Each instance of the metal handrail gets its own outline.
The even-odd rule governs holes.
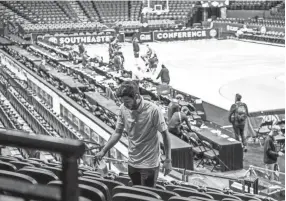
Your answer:
[[[78,181],[78,172],[77,159],[82,156],[85,150],[85,145],[81,142],[76,140],[66,139],[61,139],[53,137],[42,135],[30,136],[32,135],[26,135],[21,131],[14,130],[0,129],[0,144],[8,146],[13,146],[21,148],[26,148],[52,152],[56,152],[62,154],[63,159],[62,161],[63,171],[62,176],[63,180],[62,201],[78,201],[79,196]]]
[[[285,173],[284,172],[280,172],[272,170],[270,170],[263,168],[251,165],[250,164],[250,168],[259,170],[263,170],[264,171],[276,173],[276,172],[280,174],[285,175]]]

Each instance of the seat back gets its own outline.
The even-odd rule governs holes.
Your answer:
[[[107,201],[111,201],[111,193],[108,188],[104,183],[94,180],[81,177],[79,179],[79,184],[82,184],[90,186],[95,188],[101,191],[104,195]]]
[[[120,182],[112,180],[104,179],[100,178],[92,177],[83,176],[83,178],[85,178],[94,180],[99,181],[105,184],[108,188],[110,192],[112,192],[113,188],[117,186],[124,186],[124,184]]]
[[[241,194],[237,194],[235,192],[233,196],[237,197],[244,201],[254,200],[261,201],[261,199],[257,198],[256,198],[253,196]]]
[[[162,190],[150,187],[142,186],[138,185],[136,185],[132,187],[144,189],[157,193],[163,200],[168,200],[170,197],[175,196],[179,196],[179,194],[166,190]]]
[[[114,195],[112,199],[112,201],[163,201],[160,199],[158,199],[145,196],[132,194],[126,193],[119,193],[115,195]]]
[[[222,199],[222,201],[238,201],[235,199],[229,198],[226,198]]]
[[[176,188],[172,191],[178,194],[183,197],[197,196],[199,195],[207,198],[212,199],[211,196],[206,195],[206,196],[201,195],[205,193],[203,193],[195,191],[193,191],[189,189]]]
[[[165,188],[170,191],[174,191],[174,189],[182,189],[190,191],[199,192],[194,188],[187,187],[175,185],[166,185]]]
[[[165,190],[167,189],[163,186],[158,184],[156,184],[155,188],[163,190]]]
[[[19,170],[18,169],[18,173],[20,173],[31,176],[33,178],[40,184],[45,184],[49,183],[49,182],[54,180],[58,180],[58,178],[55,174],[50,171],[44,169],[28,168],[23,168]]]
[[[139,195],[150,197],[158,199],[162,199],[161,198],[158,194],[148,190],[136,188],[131,187],[127,186],[119,186],[115,187],[112,191],[112,194],[113,196],[119,193],[127,193]]]
[[[35,166],[36,167],[41,167],[42,165],[42,164],[34,160],[25,160],[22,162],[26,162]]]
[[[90,176],[96,175],[101,176],[101,173],[94,171],[85,171],[84,170],[83,175],[92,175]]]
[[[4,162],[17,161],[18,161],[18,159],[13,157],[4,156],[0,156],[0,160]]]
[[[186,197],[182,197],[174,196],[168,199],[170,200],[167,201],[198,201],[195,199],[191,199]]]
[[[21,181],[27,182],[33,184],[37,184],[37,181],[33,178],[27,175],[26,175],[19,173],[13,172],[2,170],[0,170],[0,175],[1,177],[5,177]]]
[[[224,194],[217,193],[211,192],[206,193],[214,198],[213,199],[217,200],[221,200],[225,198],[232,198],[230,199],[242,200],[240,198],[232,195]]]
[[[203,197],[195,196],[189,196],[191,197],[187,197],[192,200],[205,201],[215,201],[212,199],[207,198]]]
[[[104,195],[100,190],[90,186],[89,185],[79,184],[80,194],[80,196],[87,198],[91,200],[102,201],[106,201],[106,199]],[[47,184],[49,185],[58,186],[62,186],[62,181],[56,180],[58,181],[52,181]]]
[[[205,198],[211,200],[215,199],[212,197],[212,196],[205,193],[197,192],[190,192],[189,198],[190,197],[198,197]]]
[[[0,170],[3,170],[15,172],[17,169],[14,165],[7,162],[4,162],[0,161]]]
[[[40,168],[48,170],[52,172],[60,179],[61,179],[62,169],[60,168],[45,166],[43,166]]]
[[[93,173],[85,171],[85,172],[82,173],[83,176],[88,176],[102,178],[101,174],[99,172],[99,174],[96,172]]]
[[[128,186],[129,180],[130,182],[130,177],[128,176],[116,176],[114,180],[122,183],[127,186]]]
[[[103,193],[99,190],[93,187],[87,185],[81,184],[79,184],[80,194],[82,196],[92,200],[99,201],[106,201],[106,199]]]
[[[20,169],[26,166],[30,166],[34,167],[35,166],[31,164],[26,162],[14,161],[10,161],[10,163],[14,165],[14,167],[15,165],[17,169]]]

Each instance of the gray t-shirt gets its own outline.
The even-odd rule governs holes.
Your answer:
[[[130,166],[137,168],[149,168],[158,167],[160,162],[159,160],[160,154],[160,150],[158,132],[162,132],[167,130],[167,126],[165,122],[164,117],[158,106],[152,103],[141,98],[142,100],[140,105],[138,109],[134,111],[127,109],[123,104],[120,106],[120,110],[117,121],[116,130],[118,131],[122,131],[125,129],[128,134],[129,146],[129,158],[128,162]]]

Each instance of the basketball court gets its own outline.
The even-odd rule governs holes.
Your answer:
[[[285,77],[284,68],[285,62],[284,47],[280,47],[230,40],[219,41],[215,39],[209,40],[197,40],[173,42],[160,42],[149,43],[151,47],[157,53],[159,60],[159,66],[156,73],[151,77],[156,78],[160,70],[162,62],[169,69],[170,73],[171,81],[170,85],[177,89],[200,98],[204,101],[222,108],[228,110],[233,103],[235,94],[239,93],[243,96],[243,101],[248,104],[249,110],[251,112],[279,109],[285,108]],[[132,43],[123,43],[122,49],[125,59],[125,69],[130,70],[135,69],[135,60],[133,54]],[[108,45],[90,45],[86,47],[87,51],[90,56],[96,55],[103,56],[104,61],[108,61]],[[140,44],[140,53],[141,55],[146,53],[146,44]],[[144,66],[143,62],[139,65]],[[152,75],[146,75],[147,77]]]

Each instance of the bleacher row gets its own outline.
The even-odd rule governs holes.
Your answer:
[[[275,20],[261,19],[255,20],[257,19],[252,19],[234,18],[227,18],[225,19],[221,18],[217,18],[215,22],[233,23],[240,23],[248,25],[264,26],[269,27],[274,27],[281,28],[285,27],[285,20]]]
[[[143,4],[142,1],[129,1],[124,1],[78,1],[73,2],[63,1],[57,1],[53,2],[45,1],[34,2],[24,1],[6,1],[0,2],[0,10],[4,10],[4,16],[9,20],[16,21],[22,24],[26,33],[41,32],[50,32],[54,33],[58,32],[77,31],[88,31],[105,27],[103,24],[114,23],[123,25],[127,32],[132,32],[142,26],[140,19],[142,8],[147,6],[147,3]],[[186,24],[195,14],[197,10],[194,6],[196,2],[186,1],[168,1],[169,12],[160,14],[149,14],[146,16],[149,22],[151,28],[171,29],[176,27],[176,21]],[[257,25],[263,25],[271,27],[281,27],[285,26],[285,19],[284,15],[285,9],[285,4],[280,1],[237,1],[231,2],[228,9],[250,9],[257,10],[262,9],[267,10],[271,9],[271,15],[268,19],[260,20],[257,22],[248,22]],[[150,8],[157,4],[162,5],[163,9],[166,9],[166,1],[150,1]]]
[[[61,24],[81,21],[78,17],[75,11],[69,2],[63,1],[56,2],[50,1],[39,1],[35,2],[27,1],[4,1],[6,2],[1,2],[4,6],[12,10],[20,16],[26,19],[31,23],[50,24],[59,23]],[[91,22],[101,22],[106,23],[120,21],[139,21],[140,14],[143,5],[142,1],[136,0],[138,1],[114,1],[110,2],[106,1],[75,2],[75,4],[78,4],[82,11]],[[164,19],[171,18],[174,20],[182,19],[186,19],[188,14],[191,9],[193,3],[186,1],[169,1],[169,5],[170,11],[168,14],[157,17],[160,19]],[[148,17],[151,21],[155,17],[152,15]],[[158,4],[162,4],[160,1]]]
[[[249,194],[237,193],[227,190],[225,191],[210,187],[201,187],[183,182],[173,181],[169,182],[162,180],[158,180],[155,188],[140,186],[133,186],[127,173],[122,172],[118,174],[109,171],[105,175],[100,171],[92,171],[83,167],[79,167],[78,178],[80,194],[80,200],[105,201],[157,201],[161,200],[168,201],[209,201],[213,200],[228,201],[260,201],[265,198],[262,196]],[[34,158],[25,159],[18,157],[4,156],[0,156],[0,176],[13,179],[35,185],[35,184],[50,185],[60,187],[62,186],[62,165],[59,163],[54,163],[46,162],[42,160]],[[9,192],[9,195],[14,195],[13,192]]]
[[[280,3],[282,1],[267,1],[257,0],[255,1],[230,1],[229,6],[227,8],[230,10],[268,10]]]

